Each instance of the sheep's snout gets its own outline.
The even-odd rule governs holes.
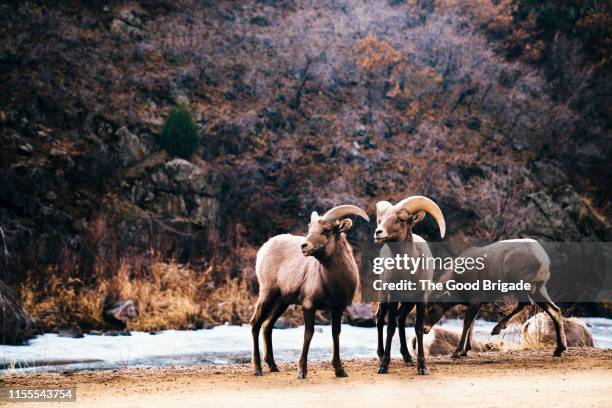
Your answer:
[[[312,244],[308,241],[304,241],[301,245],[301,250],[303,255],[306,256],[310,256],[314,252],[314,248]]]
[[[374,234],[374,238],[376,242],[383,242],[388,236],[388,234],[381,228],[377,228],[379,229],[376,229]]]

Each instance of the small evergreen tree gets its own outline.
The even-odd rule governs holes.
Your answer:
[[[162,148],[172,155],[178,156],[184,158],[189,158],[193,153],[197,147],[200,141],[200,135],[198,131],[197,126],[188,108],[184,105],[180,104],[173,108],[166,119],[158,141]]]

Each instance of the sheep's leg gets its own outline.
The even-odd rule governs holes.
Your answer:
[[[385,323],[385,319],[388,309],[388,304],[385,302],[380,302],[376,314],[376,322],[378,341],[377,354],[381,363],[383,358],[384,353],[383,336],[384,325]]]
[[[383,358],[382,358],[378,372],[380,374],[387,373],[390,362],[390,358],[392,341],[395,331],[397,323],[397,316],[398,302],[388,302],[388,311],[387,334],[386,341]]]
[[[418,374],[423,375],[428,375],[428,370],[426,364],[424,348],[423,340],[424,328],[424,324],[425,310],[426,304],[422,302],[418,302],[416,305],[417,310],[416,314],[415,331],[417,339],[418,345],[418,355],[417,362],[418,366],[417,370]]]
[[[261,326],[269,313],[273,303],[273,298],[270,296],[260,296],[257,302],[254,313],[250,322],[253,341],[253,345],[252,366],[254,375],[258,376],[262,376],[262,371],[259,347],[259,334]]]
[[[342,310],[332,310],[332,325],[333,347],[333,353],[332,364],[335,370],[336,377],[346,377],[348,376],[343,368],[339,353],[339,338],[341,330],[341,326]]]
[[[459,358],[463,355],[467,355],[466,344],[469,332],[472,326],[474,320],[480,308],[481,303],[474,303],[469,305],[468,309],[466,312],[464,320],[464,325],[461,337],[456,349],[453,353],[451,357],[454,358]]]
[[[515,309],[496,324],[491,333],[491,335],[497,335],[501,333],[501,330],[505,329],[512,318],[522,311],[523,309],[531,304],[530,302],[519,302]]]
[[[403,302],[405,303],[401,303],[398,313],[397,322],[400,341],[400,350],[403,357],[403,361],[411,365],[413,361],[408,349],[406,342],[406,333],[405,335],[406,319],[408,314],[412,309],[415,305],[412,303],[407,303]]]
[[[471,350],[472,338],[473,332],[474,322],[472,322],[467,337],[465,349],[462,353],[461,356],[467,356],[467,353]]]
[[[275,322],[284,312],[289,305],[279,298],[273,307],[270,318],[264,322],[262,327],[264,338],[264,360],[268,366],[271,372],[277,372],[279,371],[274,359],[272,343],[272,334]]]
[[[557,340],[557,347],[552,355],[559,358],[567,348],[566,338],[563,323],[563,319],[560,308],[554,304],[554,302],[550,299],[545,286],[541,284],[538,288],[539,297],[544,300],[536,302],[551,318],[555,327]]]
[[[304,341],[301,356],[299,362],[298,379],[305,379],[307,374],[307,357],[309,348],[314,332],[315,317],[316,313],[316,309],[304,309],[304,322],[305,326],[304,335]]]

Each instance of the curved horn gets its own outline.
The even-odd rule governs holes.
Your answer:
[[[367,214],[360,208],[352,205],[341,205],[333,208],[326,212],[321,218],[328,220],[337,220],[346,216],[351,215],[356,215],[360,216],[369,222],[369,218]]]
[[[444,217],[438,205],[432,200],[423,196],[412,196],[402,200],[396,204],[396,207],[405,209],[408,213],[413,214],[418,211],[424,211],[430,214],[437,222],[442,239],[444,237],[446,226]]]

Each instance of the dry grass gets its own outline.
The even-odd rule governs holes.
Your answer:
[[[121,299],[133,299],[139,308],[140,316],[128,325],[130,329],[147,331],[169,329],[186,329],[201,328],[207,325],[227,323],[236,324],[247,322],[250,317],[255,298],[249,291],[245,282],[238,278],[214,279],[214,270],[212,266],[203,271],[195,270],[191,267],[173,262],[155,262],[145,273],[134,273],[134,266],[123,259],[119,268],[110,279],[106,278],[97,279],[94,285],[87,287],[77,279],[50,274],[49,282],[42,287],[31,279],[26,281],[21,288],[21,296],[24,307],[37,321],[41,330],[56,330],[62,327],[78,326],[85,330],[106,328],[101,313],[103,303],[106,296],[112,294]]]

